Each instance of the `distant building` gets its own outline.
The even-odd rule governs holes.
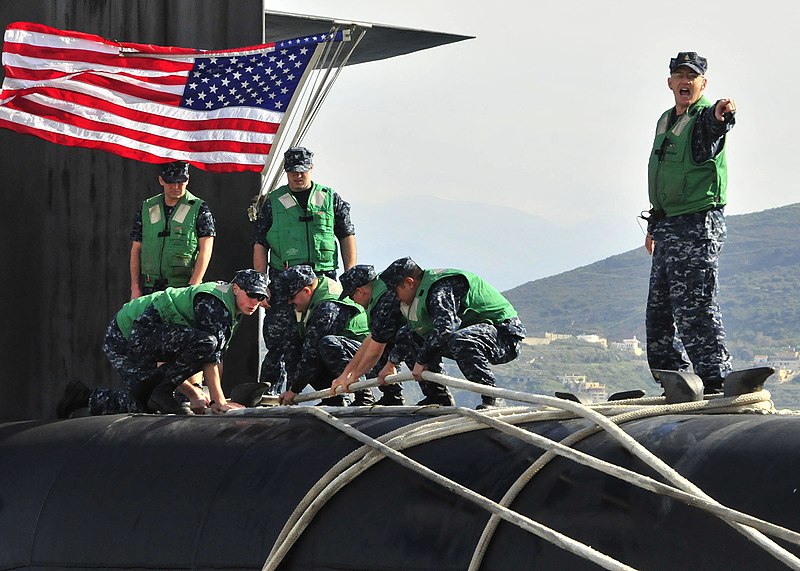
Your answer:
[[[552,339],[541,337],[525,337],[522,341],[522,343],[530,346],[534,346],[549,345],[552,341]]]
[[[588,343],[598,344],[604,347],[604,348],[608,348],[608,342],[606,338],[602,338],[595,334],[588,334],[586,335],[578,335],[577,337],[578,339]]]
[[[591,403],[598,403],[607,401],[608,393],[604,384],[588,380],[585,375],[580,375],[571,374],[562,376],[562,386],[569,392],[574,394]]]
[[[559,340],[570,339],[574,335],[568,334],[545,332],[543,338],[553,340]]]
[[[790,380],[800,373],[800,352],[794,351],[782,351],[769,355],[760,354],[753,357],[752,364],[756,366],[767,366],[775,369],[775,375],[780,383]]]
[[[643,354],[643,350],[641,346],[641,342],[634,336],[630,339],[624,339],[620,342],[611,342],[611,348],[616,349],[622,351],[626,351],[634,353],[634,355],[639,356]]]

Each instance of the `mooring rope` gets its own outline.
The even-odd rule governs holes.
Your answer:
[[[791,568],[800,569],[800,560],[765,536],[766,533],[795,544],[800,544],[800,534],[719,504],[659,459],[617,426],[624,422],[664,414],[727,412],[743,409],[760,412],[773,410],[768,391],[673,405],[664,404],[663,396],[605,403],[592,407],[561,399],[486,386],[425,371],[422,378],[452,387],[506,399],[547,407],[543,410],[532,410],[528,407],[496,408],[478,412],[453,406],[454,414],[445,414],[406,426],[374,439],[317,408],[299,407],[279,410],[314,415],[359,441],[364,445],[340,461],[308,492],[287,521],[264,564],[264,569],[274,569],[316,514],[332,496],[370,466],[386,457],[422,474],[487,509],[492,515],[471,558],[470,569],[478,569],[500,519],[514,523],[526,530],[610,569],[630,568],[612,558],[508,509],[520,491],[555,455],[563,456],[653,492],[667,495],[716,515],[738,530]],[[451,481],[397,452],[441,437],[491,427],[522,439],[544,449],[544,453],[511,487],[498,504]],[[569,446],[601,430],[605,430],[627,449],[676,485],[671,486],[575,450]],[[572,434],[559,443],[513,425],[534,420],[562,420],[578,416],[589,419],[597,424]],[[297,402],[329,397],[329,390],[298,395]],[[351,384],[350,391],[377,386],[378,381],[368,380]],[[413,379],[409,373],[387,377],[388,382],[401,382]]]

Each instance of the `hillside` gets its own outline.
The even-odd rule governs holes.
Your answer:
[[[727,217],[728,239],[720,260],[721,305],[731,347],[737,359],[748,360],[753,349],[800,344],[800,288],[800,252],[794,244],[797,222],[800,217],[800,203],[756,213]],[[526,283],[504,293],[517,308],[531,335],[551,331],[577,334],[596,333],[614,341],[635,336],[644,341],[644,320],[650,261],[643,247],[557,275]]]

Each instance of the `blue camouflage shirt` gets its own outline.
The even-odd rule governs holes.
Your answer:
[[[313,379],[317,378],[323,371],[323,365],[319,355],[319,341],[327,335],[342,335],[346,328],[348,323],[355,315],[356,309],[339,304],[330,300],[320,302],[309,317],[305,327],[305,336],[302,341],[302,347],[299,355],[295,354],[296,364],[290,363],[293,352],[287,351],[287,379],[289,388],[294,392],[299,393]]]

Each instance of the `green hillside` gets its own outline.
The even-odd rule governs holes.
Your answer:
[[[800,203],[757,213],[727,217],[728,237],[720,262],[721,303],[730,345],[739,359],[749,359],[755,349],[800,345],[800,288],[800,253],[793,241],[800,216]],[[650,259],[642,247],[568,272],[524,284],[505,293],[519,312],[531,335],[536,335],[545,331],[579,334],[596,333],[612,341],[635,336],[644,341],[644,320]]]
[[[727,217],[728,237],[720,262],[720,299],[735,369],[749,368],[753,355],[800,345],[800,254],[793,241],[800,212],[800,203],[757,213]],[[504,293],[517,309],[531,336],[541,336],[545,332],[598,335],[615,342],[635,335],[641,342],[645,340],[644,321],[650,263],[649,255],[642,247],[568,272],[524,284]],[[649,395],[659,394],[659,389],[650,376],[645,356],[639,357],[572,339],[543,346],[525,346],[519,360],[496,369],[500,386],[545,394],[564,389],[560,379],[567,374],[585,375],[591,380],[605,384],[609,393],[636,388],[645,389]],[[800,408],[800,380],[779,384],[773,378],[768,384],[777,407]]]

